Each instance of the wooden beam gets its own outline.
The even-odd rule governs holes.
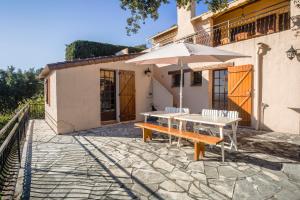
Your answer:
[[[175,70],[177,71],[168,71],[168,75],[179,74],[180,74],[180,70]],[[191,72],[193,70],[191,69],[185,69],[184,68],[183,73]]]
[[[229,67],[234,66],[234,62],[227,62],[229,63],[216,64],[204,66],[194,67],[193,66],[192,71],[199,71],[210,70],[225,69]]]

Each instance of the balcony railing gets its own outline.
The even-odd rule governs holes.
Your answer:
[[[268,7],[266,7],[252,12],[246,15],[239,17],[233,18],[205,29],[200,30],[195,33],[179,39],[178,40],[174,40],[175,37],[165,39],[166,43],[159,43],[162,45],[169,43],[172,38],[173,42],[182,41],[210,46],[214,46],[225,45],[231,43],[249,39],[283,31],[290,29],[290,10],[289,1],[284,1]]]

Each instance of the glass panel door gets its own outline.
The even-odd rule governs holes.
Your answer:
[[[227,73],[227,69],[223,69],[225,70],[217,70],[213,71],[213,109],[223,110],[227,110],[228,100],[227,95],[228,97],[228,92]]]
[[[101,121],[117,120],[116,119],[116,84],[115,71],[109,70],[101,70],[100,73],[100,91],[101,111]]]

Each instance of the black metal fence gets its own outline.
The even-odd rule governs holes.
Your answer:
[[[24,144],[26,130],[28,125],[29,119],[44,119],[44,104],[27,104],[19,110],[18,110],[11,120],[0,130],[0,200],[2,196],[12,198],[13,196],[14,190],[21,161],[23,142]]]

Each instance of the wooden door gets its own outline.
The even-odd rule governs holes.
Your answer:
[[[100,70],[100,90],[101,110],[101,121],[109,121],[116,120],[116,86],[115,81],[116,83],[115,75],[115,71],[109,70]]]
[[[120,112],[120,121],[124,121],[135,120],[136,116],[136,110],[135,105],[136,107],[135,96],[135,75],[134,71],[120,71],[119,74],[119,86]]]
[[[239,112],[239,115],[242,120],[239,125],[249,126],[251,125],[252,103],[252,86],[253,66],[251,65],[243,65],[241,66],[229,67],[228,70],[228,110],[234,110]]]

